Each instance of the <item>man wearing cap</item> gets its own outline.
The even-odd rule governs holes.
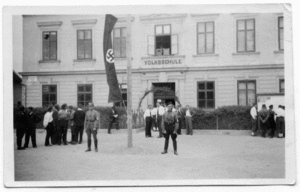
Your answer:
[[[257,105],[258,104],[254,103],[250,111],[251,119],[252,131],[251,135],[254,136],[255,136],[258,129],[257,128]]]
[[[95,110],[94,109],[94,105],[93,103],[89,103],[88,105],[89,109],[86,113],[84,127],[88,137],[88,149],[85,151],[87,152],[91,151],[91,135],[93,135],[95,150],[97,153],[98,151],[98,147],[97,134],[97,130],[100,126],[100,120],[98,112]]]
[[[177,155],[178,155],[177,150],[177,140],[176,142],[177,135],[178,123],[179,123],[177,114],[175,113],[177,112],[172,112],[173,105],[171,104],[169,104],[167,108],[168,109],[166,113],[162,116],[162,131],[164,135],[165,139],[164,150],[162,153],[162,154],[166,154],[168,149],[169,139],[170,135],[171,136],[173,143],[174,154]]]
[[[151,134],[152,117],[151,115],[152,107],[151,105],[148,105],[148,109],[146,109],[146,111],[144,113],[144,118],[146,123],[145,132],[145,136],[148,137],[152,137]]]
[[[263,103],[262,108],[259,112],[259,118],[261,129],[262,130],[261,137],[264,137],[265,138],[266,133],[268,129],[268,125],[269,111],[267,109],[265,103],[264,105]]]
[[[274,137],[274,135],[276,128],[275,117],[275,113],[273,109],[273,105],[270,105],[269,108],[269,126],[270,130],[269,133],[269,137],[272,138]]]
[[[159,104],[161,103],[157,102],[157,125],[159,130],[159,134],[158,138],[162,138],[163,134],[162,133],[162,116],[164,115],[165,111],[164,107]]]

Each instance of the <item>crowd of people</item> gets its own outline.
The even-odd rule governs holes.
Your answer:
[[[284,138],[285,136],[285,107],[281,105],[279,105],[277,110],[275,112],[272,105],[269,106],[269,109],[266,108],[268,107],[264,104],[262,105],[262,109],[259,111],[257,111],[257,104],[254,104],[251,109],[250,112],[252,118],[251,123],[252,121],[252,131],[251,135],[253,136],[257,136],[258,134],[258,126],[260,127],[261,131],[261,137],[265,138],[268,134],[269,138],[273,138],[275,136],[279,138]]]

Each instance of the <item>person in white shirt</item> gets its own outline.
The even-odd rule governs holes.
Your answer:
[[[193,135],[192,118],[191,120],[192,116],[190,109],[188,104],[186,107],[185,119],[186,127],[186,134],[189,135]]]
[[[277,136],[278,138],[285,137],[285,115],[284,106],[279,105],[277,110],[276,111],[276,128]]]
[[[254,136],[256,135],[258,129],[257,126],[257,105],[258,104],[254,103],[250,111],[251,119],[252,130],[251,135]]]
[[[52,133],[54,128],[53,123],[53,119],[52,114],[53,112],[53,108],[54,107],[50,106],[47,111],[45,115],[44,116],[43,125],[45,128],[47,132],[45,140],[45,146],[51,146],[51,144],[49,142],[50,138],[52,137]]]
[[[164,115],[165,111],[164,107],[159,104],[161,103],[157,102],[157,122],[159,131],[159,135],[158,138],[162,138],[163,134],[162,133],[162,124],[161,126],[162,122],[162,116]]]
[[[144,118],[146,123],[145,132],[145,136],[148,137],[152,137],[151,134],[152,117],[151,113],[152,109],[152,106],[150,105],[148,105],[148,109],[146,109],[146,111],[144,113]]]
[[[151,110],[152,119],[152,123],[153,131],[158,131],[157,120],[157,108],[156,107]]]

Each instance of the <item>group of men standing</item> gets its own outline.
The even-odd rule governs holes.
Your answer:
[[[266,137],[267,133],[270,138],[273,138],[275,135],[275,131],[277,136],[279,138],[285,137],[285,107],[281,105],[279,105],[277,111],[276,109],[276,113],[273,109],[273,105],[270,105],[268,110],[265,104],[262,105],[262,109],[258,112],[257,111],[257,104],[254,104],[250,111],[251,116],[252,120],[252,131],[251,135],[256,137],[258,130],[258,122],[261,130],[261,137]]]

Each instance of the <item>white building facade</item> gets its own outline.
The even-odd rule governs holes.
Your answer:
[[[259,93],[284,93],[284,73],[283,14],[277,13],[237,13],[233,14],[172,14],[132,15],[131,25],[132,75],[133,108],[137,108],[140,99],[146,90],[154,86],[166,86],[174,90],[182,105],[188,105],[205,109],[213,109],[226,105],[252,105]],[[74,105],[81,103],[85,105],[89,102],[93,102],[97,106],[112,106],[112,103],[108,103],[108,91],[103,54],[103,36],[105,15],[40,15],[38,16],[22,16],[23,33],[23,56],[23,81],[26,85],[26,106],[38,107],[47,106],[51,103]],[[126,17],[121,15],[115,15],[118,19],[113,34],[113,40],[117,77],[126,103],[127,78],[126,73],[127,64],[126,55]],[[149,94],[142,103],[142,108],[155,103],[158,98],[165,102],[174,102],[174,95],[160,94]]]

